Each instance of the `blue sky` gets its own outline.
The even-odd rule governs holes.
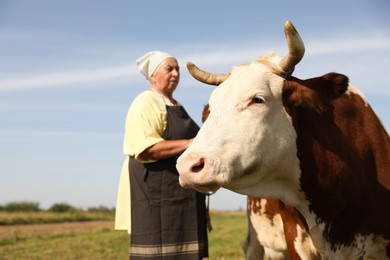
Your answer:
[[[283,30],[284,20],[291,19],[307,46],[305,56],[294,72],[295,76],[303,79],[317,76],[333,71],[346,74],[352,83],[362,90],[386,127],[390,129],[390,17],[390,4],[389,0],[271,1],[237,1],[207,0],[191,1],[175,0],[171,1],[77,0],[58,1],[48,0],[0,0],[0,204],[16,201],[36,201],[43,209],[61,201],[85,208],[98,205],[115,206],[117,187],[123,158],[122,145],[126,112],[133,98],[149,86],[136,68],[135,60],[149,50],[161,50],[169,52],[177,57],[181,66],[181,81],[175,96],[184,105],[191,116],[200,124],[201,111],[213,88],[197,82],[189,76],[184,64],[191,60],[205,70],[221,73],[227,72],[234,66],[247,61],[253,61],[270,50],[284,56],[287,50]],[[245,208],[245,197],[225,190],[221,190],[211,197],[211,208],[222,210]]]

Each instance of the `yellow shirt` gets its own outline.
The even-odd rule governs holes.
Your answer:
[[[145,149],[163,140],[162,135],[165,129],[167,123],[166,116],[166,101],[161,95],[151,90],[143,92],[135,98],[127,114],[125,128],[125,133],[123,147],[124,154],[128,156],[135,156],[136,159],[142,161],[142,160],[139,156]],[[142,162],[154,162],[150,160],[145,160]]]
[[[119,184],[117,196],[115,223],[115,229],[120,230],[127,230],[130,235],[131,228],[131,209],[130,205],[131,201],[130,196],[129,174],[128,170],[129,156],[135,156],[136,159],[142,161],[139,155],[147,148],[163,140],[162,135],[166,127],[167,122],[166,115],[166,105],[172,105],[170,101],[154,91],[149,90],[143,92],[135,98],[130,107],[127,114],[125,126],[125,133],[123,147],[123,151],[126,157],[123,163]],[[153,162],[153,160],[145,160],[142,162]]]

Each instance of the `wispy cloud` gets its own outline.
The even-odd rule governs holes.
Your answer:
[[[37,137],[70,137],[75,138],[73,137],[90,138],[122,138],[124,134],[120,133],[87,132],[63,131],[39,131],[41,130],[34,131],[4,130],[0,130],[0,137],[4,137],[7,139],[3,139],[1,140],[7,141],[13,138],[21,138],[26,137],[24,138]]]
[[[0,90],[6,90],[32,88],[55,87],[90,82],[99,82],[117,80],[123,79],[134,80],[129,78],[134,75],[139,75],[135,65],[120,65],[122,66],[109,67],[101,69],[66,71],[63,72],[32,75],[18,75],[0,80]],[[267,52],[273,50],[287,50],[284,42],[277,45],[272,45],[272,48],[266,49],[264,42],[259,49],[259,43],[253,42],[245,46],[239,46],[232,44],[226,44],[225,48],[220,48],[220,44],[210,45],[205,49],[199,50],[198,46],[195,45],[190,48],[192,53],[196,54],[177,56],[181,62],[192,61],[200,61],[202,65],[211,66],[229,66],[238,64],[247,61],[252,61]],[[306,44],[311,55],[322,55],[337,54],[345,52],[360,52],[376,50],[380,50],[389,53],[390,47],[390,37],[386,36],[376,36],[374,37],[341,39],[307,39]],[[284,55],[283,52],[278,54]]]
[[[383,50],[389,53],[390,49],[390,37],[380,37],[376,36],[378,37],[354,38],[341,40],[337,39],[328,39],[325,41],[316,39],[309,43],[310,49],[310,54],[325,54],[347,52],[361,52],[379,50]]]
[[[135,66],[129,65],[121,66],[103,69],[83,71],[71,72],[62,72],[45,74],[25,76],[23,75],[18,76],[15,78],[11,78],[4,80],[0,80],[0,89],[7,89],[30,88],[36,88],[49,87],[63,85],[70,85],[78,83],[91,82],[106,80],[116,79],[131,76],[135,71]]]
[[[207,51],[200,52],[199,54],[185,57],[185,60],[198,60],[202,62],[202,64],[213,66],[229,63],[235,65],[247,61],[252,61],[269,51],[274,51],[280,55],[285,55],[287,50],[287,46],[285,42],[281,41],[276,44],[273,42],[265,43],[259,40],[245,46],[234,44],[226,44],[222,49],[220,43],[214,46],[210,45]],[[307,51],[312,55],[324,55],[355,52],[382,51],[390,55],[390,35],[375,35],[373,36],[341,38],[329,38],[325,39],[321,38],[313,38],[303,39]],[[191,49],[196,53],[196,47]]]

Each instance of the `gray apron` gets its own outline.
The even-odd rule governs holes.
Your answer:
[[[192,189],[185,189],[180,186],[178,173],[176,169],[176,157],[149,163],[141,163],[130,157],[129,165],[131,192],[131,231],[129,255],[131,259],[183,259],[188,260],[208,257],[208,240],[207,236],[205,195]],[[167,140],[189,139],[195,137],[199,129],[197,125],[189,116],[182,106],[166,106],[167,112],[167,125],[162,137]]]

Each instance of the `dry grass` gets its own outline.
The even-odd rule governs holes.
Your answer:
[[[114,213],[110,212],[92,212],[74,211],[72,212],[57,213],[51,212],[0,212],[0,226],[6,225],[29,224],[57,223],[68,222],[90,221],[105,220],[114,220]]]
[[[113,221],[88,221],[84,222],[57,223],[45,224],[38,224],[20,225],[16,225],[0,226],[0,240],[11,239],[16,238],[21,239],[25,239],[37,237],[52,236],[70,234],[89,233],[93,233],[107,229],[108,230],[113,229],[114,225]]]
[[[61,260],[70,259],[127,259],[128,255],[129,235],[125,232],[114,231],[114,225],[113,221],[92,221],[90,222],[76,222],[68,223],[46,224],[23,225],[1,226],[0,231],[2,237],[0,240],[0,259],[22,259],[57,259]]]

